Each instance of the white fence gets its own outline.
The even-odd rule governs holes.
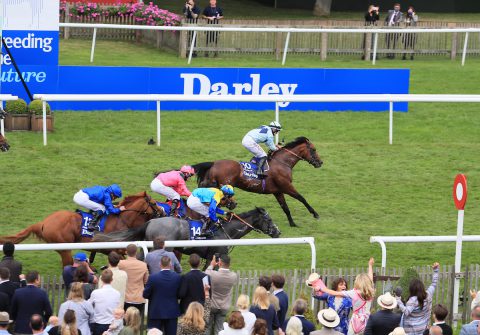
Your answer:
[[[0,94],[0,107],[4,108],[3,107],[3,102],[5,101],[9,101],[18,100],[18,96],[14,96],[9,94]],[[3,137],[5,135],[4,124],[4,120],[2,119],[0,119],[0,133]]]
[[[47,146],[46,111],[46,102],[59,101],[156,101],[157,123],[157,145],[160,146],[161,134],[161,110],[160,105],[162,101],[181,101],[214,102],[270,102],[275,103],[275,119],[279,122],[280,120],[278,103],[283,102],[389,102],[389,144],[393,144],[393,102],[464,102],[476,103],[480,102],[480,95],[436,94],[340,94],[306,95],[244,95],[240,96],[228,95],[217,95],[213,96],[207,95],[158,94],[35,94],[33,98],[43,100],[43,143]]]
[[[193,31],[193,36],[191,42],[188,63],[190,65],[196,40],[197,32],[206,32],[210,31],[227,32],[260,32],[287,33],[285,43],[282,61],[282,65],[285,64],[291,33],[374,33],[374,40],[372,64],[376,64],[376,58],[379,34],[404,33],[465,33],[464,45],[462,55],[462,67],[465,63],[469,34],[472,33],[480,33],[480,28],[355,28],[299,28],[265,27],[261,28],[255,27],[215,27],[211,25],[207,26],[155,26],[133,25],[103,24],[71,23],[60,23],[60,27],[81,28],[89,28],[93,29],[93,35],[91,51],[90,62],[93,62],[96,40],[97,29],[122,29],[145,30],[168,31]]]

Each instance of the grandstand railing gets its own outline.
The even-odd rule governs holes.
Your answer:
[[[156,101],[157,123],[157,145],[160,146],[161,134],[161,115],[160,102],[165,101],[227,102],[268,102],[275,103],[275,119],[280,123],[279,102],[389,102],[389,144],[393,144],[393,122],[394,102],[447,102],[476,103],[480,102],[480,95],[438,94],[340,94],[306,95],[193,95],[171,94],[35,94],[33,98],[43,100],[43,143],[47,146],[46,109],[46,102],[63,101]]]
[[[379,34],[405,34],[428,33],[465,33],[464,43],[462,55],[462,67],[465,63],[468,43],[470,33],[480,33],[480,28],[393,28],[389,27],[381,28],[302,28],[280,27],[215,27],[214,25],[204,26],[156,26],[134,25],[110,24],[72,23],[60,23],[60,27],[77,28],[86,28],[93,29],[93,34],[90,59],[93,63],[96,39],[98,29],[119,29],[140,30],[163,31],[186,31],[193,32],[190,47],[188,59],[188,64],[190,64],[195,46],[198,32],[245,32],[286,33],[282,61],[282,65],[284,65],[289,47],[290,38],[291,34],[298,33],[315,33],[319,34],[326,33],[359,33],[364,34],[369,33],[374,35],[372,64],[376,63]]]
[[[14,96],[10,94],[0,94],[0,108],[3,108],[3,102],[6,101],[11,101],[18,100],[18,96]],[[0,132],[2,136],[5,136],[4,121],[4,119],[0,119]]]

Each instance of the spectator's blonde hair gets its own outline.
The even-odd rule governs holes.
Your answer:
[[[204,307],[200,303],[196,302],[191,302],[189,305],[181,322],[186,326],[193,328],[202,333],[205,329],[204,311]]]
[[[73,282],[70,287],[70,291],[67,300],[78,301],[84,300],[83,283],[79,282]]]
[[[252,305],[257,306],[261,309],[264,310],[269,308],[270,302],[267,290],[263,287],[262,286],[258,286],[255,290],[252,301]]]
[[[285,334],[288,335],[303,335],[302,329],[303,329],[301,320],[298,318],[294,316],[292,316],[289,320],[287,324]]]
[[[375,292],[373,285],[373,283],[369,276],[365,273],[360,274],[355,277],[354,288],[358,290],[361,297],[365,300],[370,300],[374,298]]]
[[[125,325],[132,329],[134,333],[134,334],[138,335],[140,334],[141,320],[140,312],[136,307],[130,306],[132,307],[128,307],[125,313],[124,319],[125,321]]]
[[[248,296],[244,294],[240,294],[237,300],[236,305],[238,309],[242,310],[246,310],[249,308],[250,304],[250,300]]]

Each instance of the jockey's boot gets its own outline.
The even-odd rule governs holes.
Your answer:
[[[260,157],[262,158],[258,158],[257,165],[257,172],[256,170],[257,175],[261,178],[263,178],[265,177],[264,166],[267,160],[267,157]]]
[[[99,211],[101,210],[94,212],[93,215],[92,219],[89,223],[87,230],[91,231],[98,230],[99,232],[100,228],[98,224],[98,223],[100,219],[103,214],[103,211]]]
[[[172,203],[170,212],[170,216],[176,216],[176,211],[178,207],[179,203],[179,200],[178,199],[174,199],[173,201],[172,199]]]
[[[212,221],[208,218],[206,219],[202,219],[203,223],[203,225],[200,234],[197,236],[202,237],[207,237],[207,238],[212,236],[212,234],[209,230],[212,224]]]

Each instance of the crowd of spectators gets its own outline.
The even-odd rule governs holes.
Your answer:
[[[431,283],[427,289],[420,279],[412,279],[409,286],[409,295],[405,301],[400,297],[387,292],[377,297],[378,311],[370,315],[375,292],[373,278],[374,259],[370,259],[368,273],[359,274],[355,280],[353,289],[349,290],[343,277],[333,281],[331,289],[326,286],[318,274],[312,273],[306,282],[313,290],[313,297],[327,301],[327,308],[318,312],[316,320],[307,319],[308,303],[303,298],[293,301],[289,310],[289,298],[284,290],[285,278],[281,275],[261,276],[252,297],[251,306],[249,296],[241,294],[232,306],[233,289],[238,280],[237,274],[230,269],[230,257],[226,255],[214,255],[205,273],[199,269],[200,257],[195,254],[190,255],[189,262],[191,270],[183,274],[175,254],[164,250],[164,237],[155,239],[155,250],[145,263],[136,258],[137,247],[132,244],[127,247],[127,256],[124,260],[114,251],[108,255],[108,265],[97,280],[84,253],[77,253],[74,257],[74,265],[64,267],[63,275],[68,295],[55,316],[46,292],[40,288],[39,272],[31,271],[25,275],[21,274],[22,265],[13,258],[14,245],[9,243],[4,244],[4,257],[0,264],[0,335],[15,334],[70,335],[138,335],[144,332],[150,335],[310,335],[452,335],[452,329],[445,321],[449,311],[441,304],[431,306],[438,279],[439,263],[434,263]],[[477,294],[472,291],[472,322],[463,326],[459,335],[478,335],[478,324],[480,320],[480,307]],[[145,304],[148,298],[148,314],[145,319]],[[317,331],[314,321],[322,327]]]

